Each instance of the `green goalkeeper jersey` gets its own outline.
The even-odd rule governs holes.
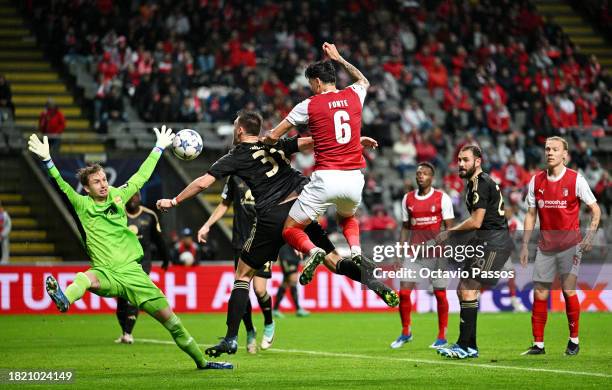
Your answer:
[[[136,173],[122,186],[117,188],[109,186],[108,195],[106,201],[102,203],[96,203],[90,196],[78,194],[61,176],[57,168],[53,165],[49,170],[50,176],[54,178],[60,188],[67,196],[77,215],[85,233],[85,246],[94,267],[118,268],[130,262],[139,260],[143,255],[143,250],[135,233],[128,228],[125,204],[146,182],[150,178],[161,155],[160,150],[156,148],[152,151]]]

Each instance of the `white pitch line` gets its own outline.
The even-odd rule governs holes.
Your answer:
[[[462,362],[443,360],[434,360],[407,358],[377,356],[373,356],[358,354],[341,353],[303,350],[270,348],[266,351],[286,353],[302,354],[320,356],[357,359],[380,360],[429,364],[438,365],[450,365],[468,367],[474,367],[491,369],[512,370],[535,372],[539,372],[580,376],[586,376],[608,378],[612,378],[612,374],[554,369],[537,368],[512,366],[492,364],[481,364]],[[173,341],[150,339],[145,339],[137,338],[136,342],[156,344],[175,345]],[[204,347],[212,346],[211,344],[198,344]]]

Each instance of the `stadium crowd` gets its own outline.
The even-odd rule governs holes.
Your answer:
[[[349,0],[336,5],[325,1],[293,2],[194,1],[84,1],[68,2],[34,2],[31,10],[39,36],[46,37],[46,45],[66,62],[81,61],[88,63],[99,84],[94,106],[94,123],[101,128],[107,120],[122,120],[121,96],[128,96],[143,120],[156,122],[231,121],[238,110],[244,107],[261,110],[268,128],[281,120],[296,103],[311,95],[304,73],[307,64],[319,58],[322,41],[336,42],[341,52],[370,79],[371,85],[363,112],[363,134],[375,136],[383,150],[369,154],[370,163],[380,154],[389,159],[401,179],[393,197],[396,202],[409,184],[417,161],[432,161],[444,179],[441,183],[459,209],[463,184],[453,172],[453,153],[467,143],[480,143],[484,150],[486,167],[502,185],[512,206],[521,203],[521,192],[543,157],[542,140],[551,135],[571,135],[577,144],[570,166],[581,170],[610,213],[610,176],[598,165],[584,139],[604,136],[604,127],[612,122],[612,78],[595,57],[582,54],[557,25],[539,15],[531,1],[436,1],[432,2]],[[371,171],[366,182],[364,202],[370,211],[384,200],[383,173]],[[436,108],[427,110],[415,93],[424,89]],[[350,83],[347,74],[340,72],[339,86]],[[387,224],[368,222],[368,226],[391,226]]]

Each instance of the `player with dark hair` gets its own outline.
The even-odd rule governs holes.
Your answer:
[[[147,208],[141,205],[141,197],[140,192],[136,192],[128,201],[125,206],[127,217],[128,229],[136,234],[143,249],[143,256],[140,263],[146,274],[151,273],[152,263],[152,245],[155,245],[158,254],[162,261],[162,268],[166,270],[170,261],[168,250],[165,242],[161,234],[161,229],[158,218],[154,211]],[[122,297],[117,297],[117,303],[116,316],[124,334],[114,341],[118,343],[131,344],[134,342],[132,331],[136,323],[139,312],[138,308]]]
[[[315,164],[310,183],[306,185],[291,209],[283,230],[283,236],[287,243],[307,256],[300,279],[302,286],[309,283],[317,266],[323,262],[326,253],[309,239],[303,230],[326,211],[329,206],[335,205],[339,224],[350,248],[352,260],[362,265],[359,226],[355,213],[360,203],[365,180],[361,170],[366,166],[360,141],[362,109],[369,83],[366,77],[340,55],[335,45],[325,42],[322,47],[323,51],[330,59],[339,63],[355,82],[345,89],[338,90],[336,86],[335,68],[331,61],[317,62],[308,66],[305,73],[314,95],[295,106],[285,119],[267,134],[264,142],[273,144],[292,128],[306,123],[314,141]]]
[[[236,269],[242,248],[248,237],[256,219],[255,200],[246,183],[236,175],[228,177],[221,196],[222,200],[198,232],[198,242],[206,243],[210,229],[233,205],[234,212],[232,230],[232,244],[234,255],[234,265]],[[271,260],[257,271],[253,279],[253,288],[264,317],[264,333],[261,344],[263,350],[270,348],[274,339],[275,329],[275,324],[272,317],[272,300],[267,290],[267,282],[271,277]],[[257,350],[256,330],[252,321],[252,307],[249,299],[244,315],[242,319],[247,332],[247,352],[256,354]]]
[[[440,232],[443,222],[446,229],[450,229],[453,223],[454,213],[451,199],[445,192],[435,189],[432,185],[435,172],[434,166],[427,162],[417,164],[416,179],[418,189],[407,193],[402,200],[402,226],[400,236],[400,244],[420,245],[434,238]],[[402,331],[399,337],[391,343],[391,348],[399,348],[412,339],[411,324],[411,313],[412,307],[411,294],[420,278],[408,278],[400,282],[400,299],[399,310],[402,326]],[[446,336],[449,307],[446,294],[448,283],[448,278],[430,278],[437,304],[438,324],[438,334],[436,340],[432,343],[431,348],[440,348],[447,344]],[[432,270],[447,270],[446,259],[421,255],[419,259],[411,259],[406,262],[405,267],[415,271],[416,276],[422,267]]]
[[[297,287],[298,277],[298,269],[300,261],[303,259],[303,254],[286,244],[280,249],[278,258],[283,274],[283,281],[278,289],[273,312],[274,316],[281,318],[285,316],[279,310],[280,304],[284,297],[287,290],[289,290],[295,306],[296,308],[296,313],[298,317],[304,317],[310,314],[307,310],[303,309],[300,304]]]
[[[66,195],[78,218],[83,236],[83,242],[93,266],[86,271],[77,273],[72,283],[63,292],[54,276],[48,276],[46,280],[46,291],[61,312],[66,312],[73,303],[81,298],[88,291],[104,297],[121,297],[148,313],[158,321],[169,331],[178,347],[191,357],[199,369],[232,369],[232,364],[220,362],[207,362],[197,343],[184,326],[171,308],[165,296],[144,271],[139,262],[144,253],[135,233],[128,228],[125,204],[148,181],[164,149],[171,144],[174,136],[171,130],[163,126],[161,130],[155,129],[157,140],[154,148],[136,173],[122,186],[118,188],[109,185],[104,171],[98,164],[79,170],[79,179],[88,195],[80,195],[63,179],[51,159],[47,137],[42,141],[33,133],[28,140],[29,150],[40,158],[45,163],[49,174],[56,182],[62,192]]]
[[[157,207],[161,210],[167,210],[196,195],[207,188],[217,180],[232,175],[236,175],[243,179],[250,189],[255,199],[256,223],[253,227],[249,238],[243,246],[236,271],[236,277],[228,305],[227,323],[228,327],[226,335],[219,344],[206,350],[207,355],[218,356],[223,353],[235,353],[238,346],[236,340],[240,323],[247,305],[250,282],[254,275],[271,259],[276,259],[280,248],[284,243],[282,232],[284,222],[297,197],[309,180],[291,167],[289,158],[296,152],[313,148],[313,138],[297,138],[281,139],[274,147],[259,141],[259,135],[261,128],[261,117],[257,112],[241,111],[234,122],[234,142],[236,146],[212,165],[206,174],[196,179],[174,198],[158,200]],[[354,280],[365,283],[390,306],[397,305],[398,299],[396,293],[381,282],[373,278],[370,270],[356,264],[350,259],[341,259],[322,228],[317,224],[310,224],[307,230],[311,238],[328,253],[324,262],[330,271],[347,276]],[[375,140],[364,137],[362,142],[369,146],[376,146]],[[367,264],[373,267],[373,263]]]
[[[567,141],[560,137],[551,137],[546,140],[545,149],[547,168],[538,173],[531,178],[526,199],[528,210],[525,217],[523,238],[520,259],[522,265],[526,267],[528,260],[528,244],[537,219],[540,218],[540,237],[534,265],[533,277],[534,285],[534,299],[532,309],[532,331],[534,339],[533,344],[523,355],[536,355],[545,354],[544,341],[544,330],[547,319],[547,307],[552,283],[559,274],[564,298],[569,329],[569,338],[565,354],[571,356],[579,354],[579,332],[580,304],[576,291],[577,280],[583,251],[591,251],[592,242],[599,224],[601,211],[586,179],[579,173],[564,166],[569,157]],[[586,236],[582,238],[580,231],[580,221],[579,217],[581,200],[587,205],[592,215]]]
[[[495,286],[499,279],[495,273],[501,270],[509,257],[513,247],[505,214],[503,197],[499,187],[491,177],[481,169],[482,153],[478,146],[468,145],[461,149],[458,156],[459,176],[467,181],[466,205],[470,216],[459,224],[439,234],[435,241],[442,243],[450,237],[455,238],[460,234],[471,232],[475,233],[468,242],[459,242],[454,245],[466,245],[472,248],[473,257],[466,259],[462,269],[469,273],[468,278],[461,278],[457,291],[460,303],[460,331],[458,341],[452,346],[438,349],[438,353],[445,357],[461,359],[478,357],[479,353],[476,340],[477,326],[478,300],[481,286]]]

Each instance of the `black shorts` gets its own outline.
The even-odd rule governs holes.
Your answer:
[[[495,286],[500,279],[499,274],[504,267],[504,265],[511,255],[512,250],[507,248],[489,248],[485,247],[483,256],[481,257],[476,256],[466,260],[462,270],[470,272],[470,279],[475,280],[486,286]]]
[[[283,274],[285,278],[290,275],[299,271],[298,270],[299,261],[297,262],[289,261],[285,259],[280,259],[280,263],[282,270]]]
[[[270,279],[272,275],[271,269],[273,261],[268,261],[257,272],[255,276],[267,279]],[[237,268],[238,260],[239,260],[242,249],[234,249],[234,266],[235,270]]]
[[[276,261],[280,248],[285,244],[282,234],[284,223],[295,200],[271,207],[266,213],[258,214],[250,235],[248,240],[244,244],[241,254],[241,258],[246,264],[255,269],[260,269],[269,261]],[[312,222],[305,230],[309,237],[316,246],[323,249],[328,253],[336,249],[329,239],[325,230],[317,223]]]

